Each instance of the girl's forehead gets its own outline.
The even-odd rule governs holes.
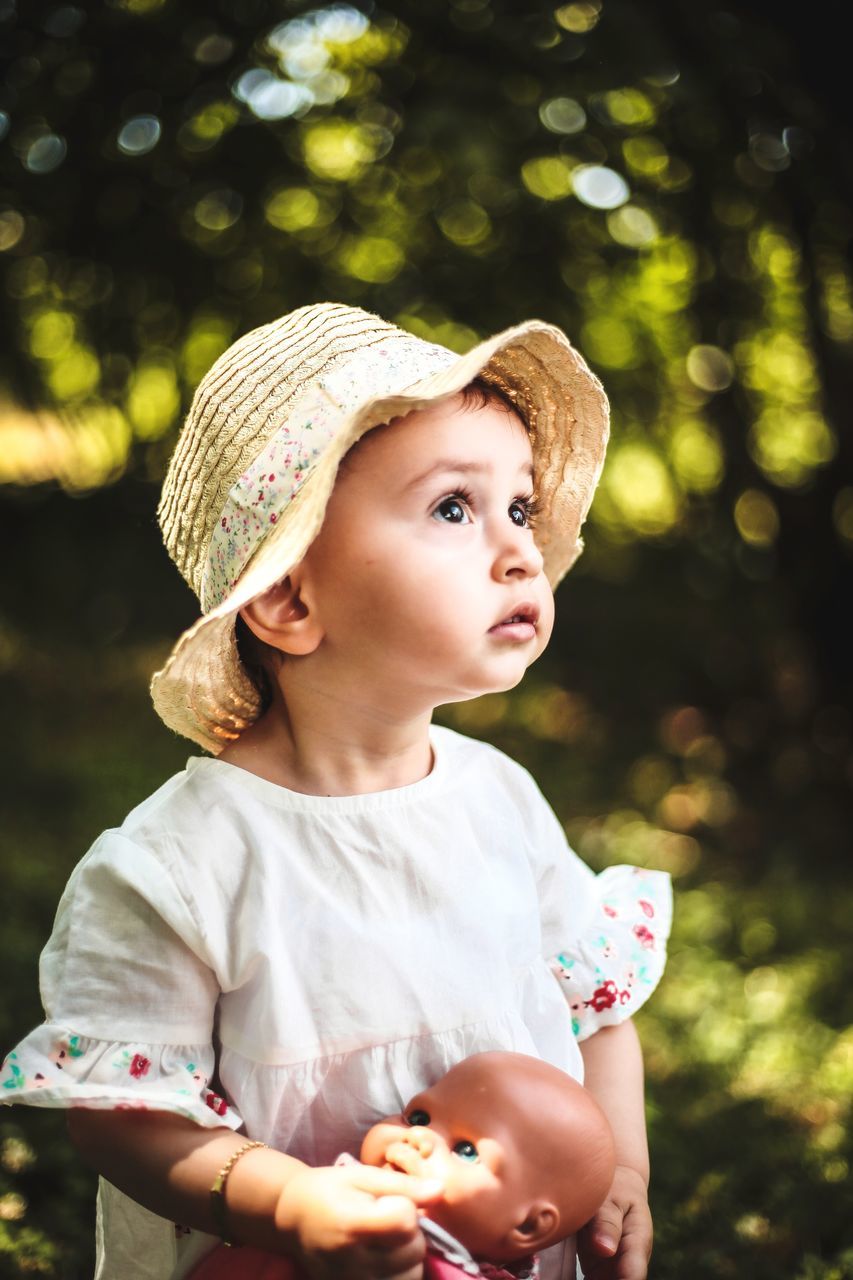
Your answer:
[[[528,432],[520,416],[499,402],[490,401],[479,407],[466,405],[459,395],[433,404],[371,429],[360,439],[347,456],[346,466],[397,465],[406,468],[435,460],[462,463],[501,458],[511,462],[516,457],[523,463],[532,459],[532,449]]]

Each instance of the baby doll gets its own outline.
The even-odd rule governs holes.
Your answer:
[[[437,1083],[416,1095],[400,1113],[377,1123],[366,1133],[360,1152],[362,1163],[442,1183],[442,1194],[421,1221],[428,1249],[424,1270],[425,1280],[448,1280],[461,1275],[485,1275],[496,1279],[536,1276],[536,1253],[576,1232],[597,1212],[610,1186],[615,1164],[614,1142],[608,1121],[590,1093],[560,1069],[528,1055],[493,1050],[473,1055],[450,1069]],[[250,1248],[235,1250],[219,1247],[191,1274],[194,1280],[295,1280],[300,1273],[288,1260]]]

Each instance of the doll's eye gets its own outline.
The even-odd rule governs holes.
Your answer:
[[[424,1127],[430,1125],[430,1115],[425,1111],[416,1109],[409,1113],[405,1120],[412,1126]]]
[[[466,1139],[458,1142],[453,1146],[452,1151],[464,1161],[473,1163],[479,1161],[479,1154],[475,1145]]]

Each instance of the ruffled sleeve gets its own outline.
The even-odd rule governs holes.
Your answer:
[[[628,866],[612,866],[595,877],[593,898],[582,933],[571,943],[550,958],[551,967],[562,988],[571,1012],[573,1031],[580,1041],[602,1028],[626,1021],[642,1006],[658,984],[665,966],[667,941],[671,927],[672,901],[670,878],[666,873]]]
[[[596,875],[569,846],[564,829],[533,780],[522,770],[519,799],[524,811],[530,861],[539,899],[542,956],[549,964],[561,986],[571,1012],[574,1033],[580,1041],[601,1028],[627,1020],[641,1007],[658,983],[663,972],[672,913],[670,876],[666,873],[627,866],[613,866]]]
[[[106,832],[75,870],[60,902],[52,935],[40,959],[40,986],[46,1021],[9,1053],[0,1074],[0,1100],[39,1106],[166,1110],[190,1118],[201,1125],[240,1127],[242,1118],[215,1088],[214,1018],[220,991],[216,955],[168,847],[148,848],[129,840],[121,831]]]
[[[242,1120],[235,1110],[209,1085],[214,1066],[214,1054],[211,1045],[155,1045],[139,1042],[106,1041],[83,1036],[57,1024],[44,1023],[23,1040],[5,1059],[0,1076],[0,1100],[7,1104],[18,1102],[47,1107],[80,1107],[116,1110],[163,1110],[184,1116],[205,1127],[240,1127]]]

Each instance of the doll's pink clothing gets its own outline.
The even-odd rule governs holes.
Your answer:
[[[40,963],[46,1021],[9,1054],[0,1075],[0,1098],[32,1105],[169,1111],[209,1128],[229,1126],[313,1165],[330,1164],[341,1150],[357,1150],[364,1132],[473,1052],[497,1049],[533,1054],[582,1079],[579,1039],[632,1015],[654,988],[663,969],[670,911],[668,876],[633,867],[609,867],[597,877],[569,848],[561,825],[526,770],[489,745],[434,726],[432,773],[413,785],[371,794],[330,798],[293,792],[218,759],[196,758],[97,842],[71,875]],[[149,1213],[102,1179],[99,1193],[96,1280],[184,1280],[216,1241]]]
[[[484,1280],[539,1280],[538,1260],[535,1256],[509,1264],[477,1263],[460,1243],[427,1218],[421,1224],[429,1248],[424,1261],[423,1280],[462,1280],[465,1276]],[[290,1260],[249,1247],[229,1248],[220,1244],[190,1274],[187,1280],[307,1280],[305,1272]]]
[[[305,1280],[305,1273],[287,1258],[275,1255],[247,1246],[232,1248],[220,1245],[207,1255],[189,1275],[188,1280]]]
[[[305,1280],[305,1274],[289,1260],[246,1247],[234,1250],[220,1246],[207,1256],[191,1274],[188,1280]],[[472,1271],[429,1250],[424,1262],[423,1280],[458,1280],[465,1276],[479,1276],[489,1280],[518,1280],[523,1275],[534,1277],[534,1271],[510,1271],[503,1267],[490,1266],[485,1271],[481,1265],[477,1271]]]

